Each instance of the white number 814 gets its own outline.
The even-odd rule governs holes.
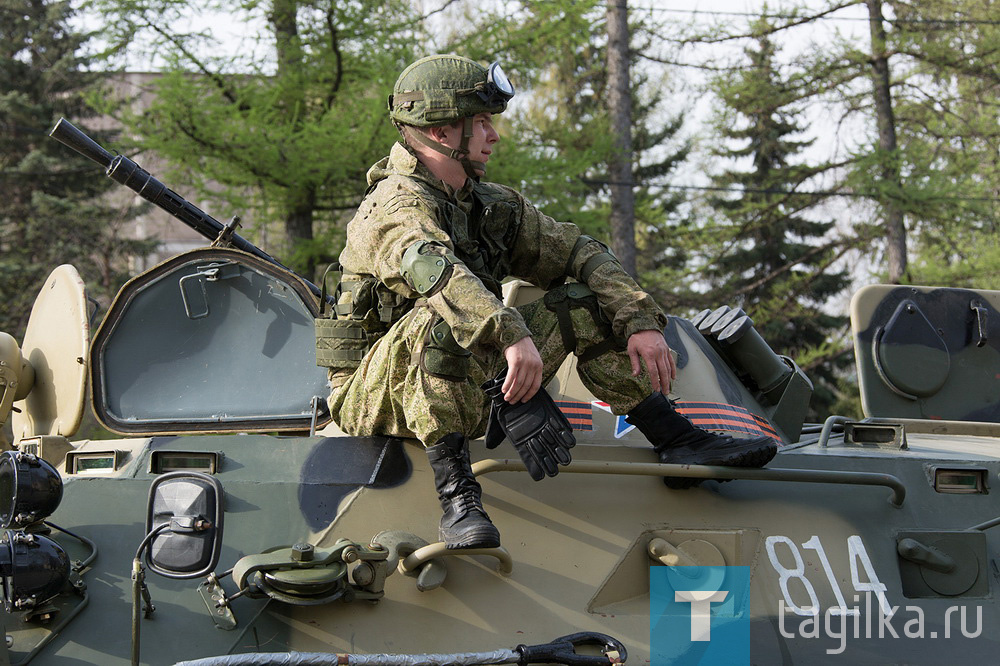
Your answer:
[[[765,544],[770,563],[779,576],[780,587],[786,604],[796,614],[802,616],[812,616],[820,614],[819,600],[814,587],[805,575],[805,566],[798,548],[792,540],[785,536],[776,535],[767,537]],[[891,608],[886,597],[886,585],[880,582],[860,536],[849,536],[847,543],[852,581],[855,590],[859,593],[873,592],[878,598],[884,615],[890,614]],[[832,615],[859,615],[858,606],[849,609],[819,538],[815,535],[800,545],[805,549],[815,550],[837,602],[837,606],[830,609]],[[802,606],[792,601],[788,582],[793,579],[799,579],[809,597],[810,605]],[[795,565],[790,568],[785,566],[779,559],[777,548],[778,544],[783,544],[791,553]],[[868,581],[862,582],[859,575],[859,562],[864,571]]]

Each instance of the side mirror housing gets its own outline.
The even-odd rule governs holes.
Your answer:
[[[216,567],[221,552],[224,510],[224,495],[221,483],[214,477],[200,472],[172,472],[159,476],[151,485],[147,512],[146,527],[149,546],[146,552],[146,564],[153,571],[168,578],[187,579],[206,575]]]

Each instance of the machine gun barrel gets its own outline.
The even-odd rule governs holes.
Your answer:
[[[52,137],[105,168],[107,176],[131,189],[141,196],[181,221],[209,240],[215,241],[226,227],[220,222],[170,189],[135,162],[122,155],[113,155],[64,118],[61,118],[50,132]],[[227,239],[232,246],[273,264],[289,272],[293,272],[269,254],[236,233],[231,233]],[[321,296],[321,290],[310,281],[299,276],[317,298]]]

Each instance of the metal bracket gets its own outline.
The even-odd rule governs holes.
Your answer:
[[[226,599],[225,593],[214,574],[208,577],[198,588],[198,592],[217,627],[227,631],[235,629],[238,623]]]
[[[316,433],[316,428],[318,416],[320,396],[313,396],[310,402],[310,407],[311,417],[310,422],[309,437],[314,437]]]
[[[235,278],[240,275],[240,266],[235,262],[220,262],[197,267],[196,272],[181,278],[178,283],[185,312],[188,318],[192,320],[207,317],[210,311],[207,295],[205,288],[205,282],[215,282],[219,280]],[[196,298],[200,299],[198,311],[192,311],[192,302]],[[197,290],[191,287],[191,280],[196,280]]]
[[[244,595],[253,598],[269,597],[277,601],[294,605],[318,605],[341,599],[346,601],[361,600],[379,600],[384,594],[383,588],[387,572],[386,562],[389,551],[376,543],[368,547],[341,538],[330,548],[317,548],[305,542],[268,549],[262,553],[241,558],[232,570],[223,574],[209,576],[200,592],[214,619],[218,613],[217,608],[228,607],[232,601]],[[232,574],[239,591],[231,596],[225,595],[218,580]]]
[[[712,479],[736,479],[884,486],[893,490],[889,503],[898,508],[902,506],[906,495],[906,487],[900,478],[890,474],[869,472],[853,472],[834,470],[770,468],[743,468],[720,466],[627,462],[596,460],[576,461],[561,472],[563,473],[611,474]],[[499,459],[482,459],[471,465],[475,476],[502,471],[525,472],[526,468],[521,460]],[[461,555],[475,552],[471,550],[458,550],[453,553]]]
[[[503,546],[492,548],[478,548],[448,549],[444,542],[438,542],[418,549],[399,562],[398,569],[405,574],[419,570],[421,566],[436,558],[447,556],[486,555],[491,556],[497,559],[496,571],[503,576],[510,576],[513,570],[513,559],[509,552]]]
[[[417,589],[422,592],[436,589],[444,583],[447,575],[447,567],[443,558],[431,559],[425,562],[415,563],[411,561],[411,566],[403,567],[402,562],[414,553],[431,545],[427,541],[411,533],[399,530],[386,530],[375,535],[371,541],[373,546],[377,544],[388,550],[387,564],[390,572],[399,571],[408,576],[416,578]]]
[[[219,247],[226,248],[231,246],[231,240],[235,230],[240,226],[241,216],[233,216],[229,222],[221,228],[215,240],[211,243],[211,247]]]
[[[893,449],[908,449],[905,429],[903,425],[898,423],[870,423],[863,421],[849,421],[844,421],[844,444],[855,444]]]
[[[970,303],[970,309],[975,312],[976,318],[976,330],[977,336],[976,347],[984,347],[988,341],[988,311],[980,301],[973,299]]]

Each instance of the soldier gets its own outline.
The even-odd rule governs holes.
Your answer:
[[[504,111],[515,90],[497,62],[486,68],[467,58],[436,54],[413,63],[401,73],[388,100],[390,117],[402,135],[387,157],[369,169],[367,194],[347,229],[336,321],[343,326],[328,357],[331,370],[330,412],[345,433],[417,438],[426,448],[442,508],[440,538],[451,548],[496,547],[501,539],[482,506],[481,489],[470,469],[468,440],[486,434],[489,447],[508,435],[536,481],[570,461],[571,429],[543,388],[569,352],[576,353],[582,383],[645,434],[663,463],[763,466],[776,454],[776,443],[768,438],[736,439],[699,430],[675,411],[666,397],[677,370],[662,333],[667,318],[624,270],[607,247],[570,224],[545,216],[511,188],[481,181],[498,138],[491,117]],[[502,304],[500,282],[512,275],[548,290],[544,299],[515,309]],[[667,478],[668,487],[691,487],[696,479]]]

